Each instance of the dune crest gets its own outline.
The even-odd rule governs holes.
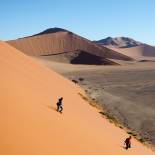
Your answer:
[[[57,28],[51,28],[40,33],[32,36],[15,40],[7,41],[7,43],[8,43],[16,48],[21,51],[29,55],[34,56],[51,56],[55,54],[66,53],[68,52],[83,51],[93,55],[101,57],[114,64],[117,64],[113,61],[108,59],[116,59],[128,61],[134,60],[133,59],[129,57],[111,50],[105,47],[101,47],[95,43],[89,40],[79,36],[69,31],[63,29]]]

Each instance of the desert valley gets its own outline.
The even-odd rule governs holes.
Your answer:
[[[2,138],[0,145],[0,154],[5,155],[66,155],[89,155],[99,155],[103,154],[110,155],[153,155],[155,142],[155,100],[154,96],[155,92],[155,47],[147,44],[136,41],[130,38],[124,37],[113,38],[109,37],[98,41],[91,41],[68,30],[60,28],[50,28],[40,33],[22,38],[0,42],[0,63],[1,77],[0,75],[1,89],[0,100],[2,129],[0,133]],[[123,141],[128,135],[132,135],[133,139],[133,145],[130,151],[124,150]],[[64,109],[61,115],[56,110],[56,102],[59,97],[64,97]]]

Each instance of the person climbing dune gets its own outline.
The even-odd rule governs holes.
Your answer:
[[[128,150],[126,149],[131,148],[131,138],[133,137],[130,136],[127,138],[126,139],[124,142],[125,146],[126,144],[125,149]]]
[[[63,97],[62,97],[58,99],[57,106],[57,111],[61,113],[62,113],[63,109],[62,104]]]

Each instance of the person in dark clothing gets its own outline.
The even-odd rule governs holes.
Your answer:
[[[131,148],[131,139],[132,137],[131,136],[127,138],[126,139],[124,142],[124,144],[127,146],[125,147],[126,149]]]
[[[62,103],[63,98],[62,97],[58,99],[57,106],[57,110],[58,112],[62,113],[63,110]]]

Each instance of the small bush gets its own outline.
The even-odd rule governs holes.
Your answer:
[[[139,140],[142,144],[143,143],[146,141],[144,138],[140,138]]]
[[[79,78],[79,81],[84,81],[84,78]]]
[[[78,82],[78,81],[74,79],[72,79],[72,83],[73,81],[76,85]]]
[[[112,123],[119,124],[119,123],[115,117],[111,114],[110,113],[101,111],[102,112],[98,112],[103,115],[108,119],[110,119],[108,120]]]
[[[138,135],[130,131],[128,132],[127,133],[135,137]]]
[[[123,129],[123,127],[121,126],[118,127],[121,129]]]

